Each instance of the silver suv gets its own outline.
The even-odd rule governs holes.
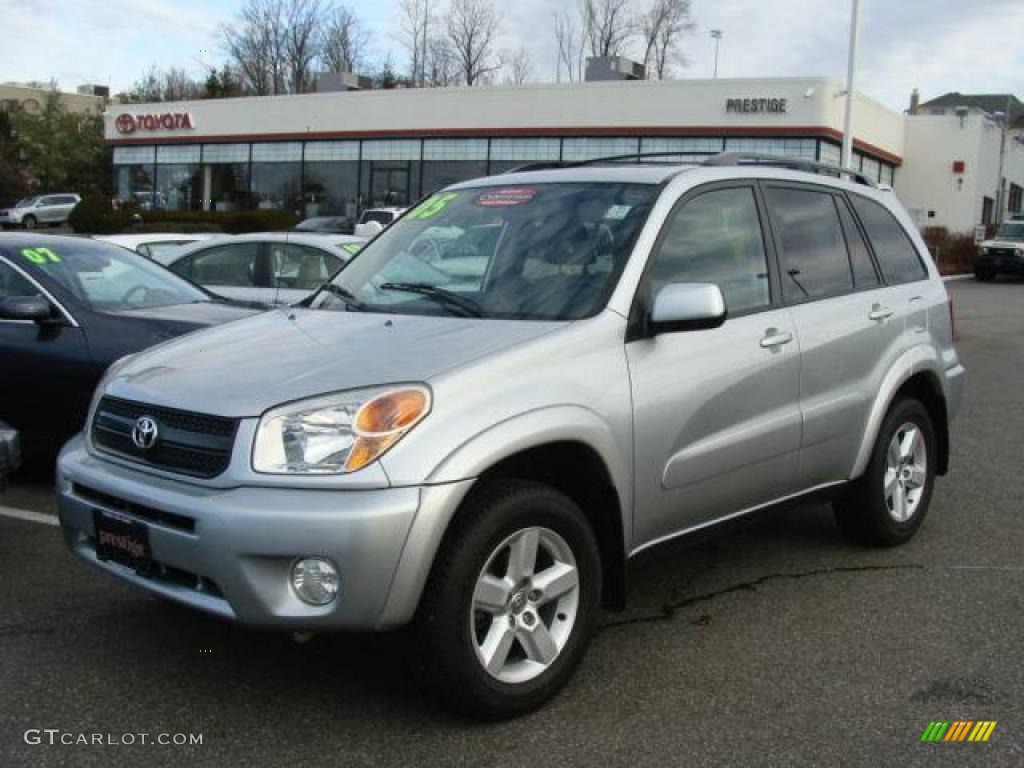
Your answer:
[[[26,229],[33,229],[41,225],[60,225],[66,223],[74,207],[80,202],[81,198],[75,194],[55,194],[26,198],[20,201],[10,208],[0,210],[0,225],[7,226],[20,226]]]
[[[67,444],[59,460],[59,515],[70,550],[98,568],[172,600],[248,625],[300,631],[412,629],[419,678],[449,705],[478,716],[505,717],[540,705],[565,683],[582,656],[601,608],[623,606],[628,562],[644,550],[731,518],[813,493],[831,494],[840,530],[859,541],[895,546],[911,538],[926,516],[936,477],[948,469],[950,418],[960,403],[965,374],[954,348],[951,306],[925,245],[894,196],[853,173],[777,159],[721,155],[702,165],[600,162],[518,172],[451,186],[410,210],[307,301],[160,345],[113,365],[96,392],[86,433]]]

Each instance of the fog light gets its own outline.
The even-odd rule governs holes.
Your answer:
[[[298,597],[306,603],[317,606],[321,606],[331,602],[336,597],[339,586],[339,577],[336,567],[329,559],[314,557],[300,559],[292,566],[291,579],[293,588]]]

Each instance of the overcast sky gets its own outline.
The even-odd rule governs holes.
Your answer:
[[[243,0],[0,0],[3,6],[3,44],[0,48],[0,82],[56,79],[66,91],[86,82],[109,84],[114,91],[127,88],[149,65],[185,67],[199,78],[205,68],[222,60],[216,33],[219,23],[232,19]],[[858,89],[898,110],[905,108],[911,88],[918,86],[924,99],[952,90],[967,92],[1013,92],[1024,98],[1024,2],[1020,0],[863,0]],[[718,27],[724,32],[719,61],[719,77],[816,76],[845,77],[850,1],[846,0],[692,0],[696,30],[684,41],[690,65],[677,71],[680,77],[708,77],[712,71],[713,47],[707,31]],[[555,7],[572,8],[577,0],[495,0],[503,18],[502,47],[525,46],[531,53],[536,79],[554,79],[555,52],[550,20]],[[348,4],[367,22],[378,58],[390,52],[399,67],[404,58],[395,23],[398,0],[349,0]],[[640,8],[650,0],[635,0]]]

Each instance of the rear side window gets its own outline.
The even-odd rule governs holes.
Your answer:
[[[831,193],[805,189],[770,187],[765,192],[771,217],[781,244],[781,265],[783,294],[787,302],[794,303],[833,296],[852,291],[853,283],[849,257],[834,198]]]
[[[845,201],[837,201],[842,225],[846,240],[853,272],[855,287],[859,290],[880,286],[880,281],[864,239]]]
[[[765,251],[761,227],[753,191],[749,186],[715,190],[698,195],[687,202],[669,219],[667,232],[654,257],[649,278],[652,298],[665,285],[672,283],[714,283],[721,289],[730,315],[765,307],[770,303],[770,298]]]
[[[872,245],[884,277],[888,284],[897,284],[917,281],[927,277],[927,272],[911,240],[894,216],[882,206],[872,200],[856,195],[851,195],[852,202]]]
[[[333,255],[316,248],[290,243],[271,243],[269,246],[275,287],[285,289],[313,290],[327,281],[342,264],[341,260]]]
[[[171,268],[202,285],[210,285],[248,287],[263,285],[259,274],[259,243],[251,242],[214,247],[207,249],[186,260],[187,264],[177,263]]]

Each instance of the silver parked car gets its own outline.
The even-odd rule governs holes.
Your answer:
[[[628,561],[647,549],[740,515],[805,496],[831,494],[841,530],[860,541],[896,546],[915,535],[949,459],[949,420],[960,404],[965,374],[953,345],[952,306],[925,246],[895,197],[859,175],[795,161],[726,155],[701,166],[607,162],[509,174],[455,185],[423,202],[373,241],[304,306],[275,311],[175,340],[117,363],[97,389],[86,433],[67,444],[59,460],[59,514],[67,544],[84,560],[135,585],[206,612],[254,626],[306,631],[380,630],[410,625],[416,637],[417,675],[449,705],[478,716],[505,717],[538,706],[562,687],[583,655],[601,607],[623,606]]]
[[[26,198],[9,208],[0,210],[0,225],[5,227],[14,226],[20,226],[26,229],[32,229],[42,225],[49,225],[56,226],[66,223],[73,209],[82,200],[78,194],[53,194]]]
[[[294,303],[306,298],[339,270],[366,242],[363,238],[346,235],[331,235],[288,232],[269,232],[220,237],[190,244],[174,250],[154,253],[153,258],[180,275],[225,298],[269,306]]]

